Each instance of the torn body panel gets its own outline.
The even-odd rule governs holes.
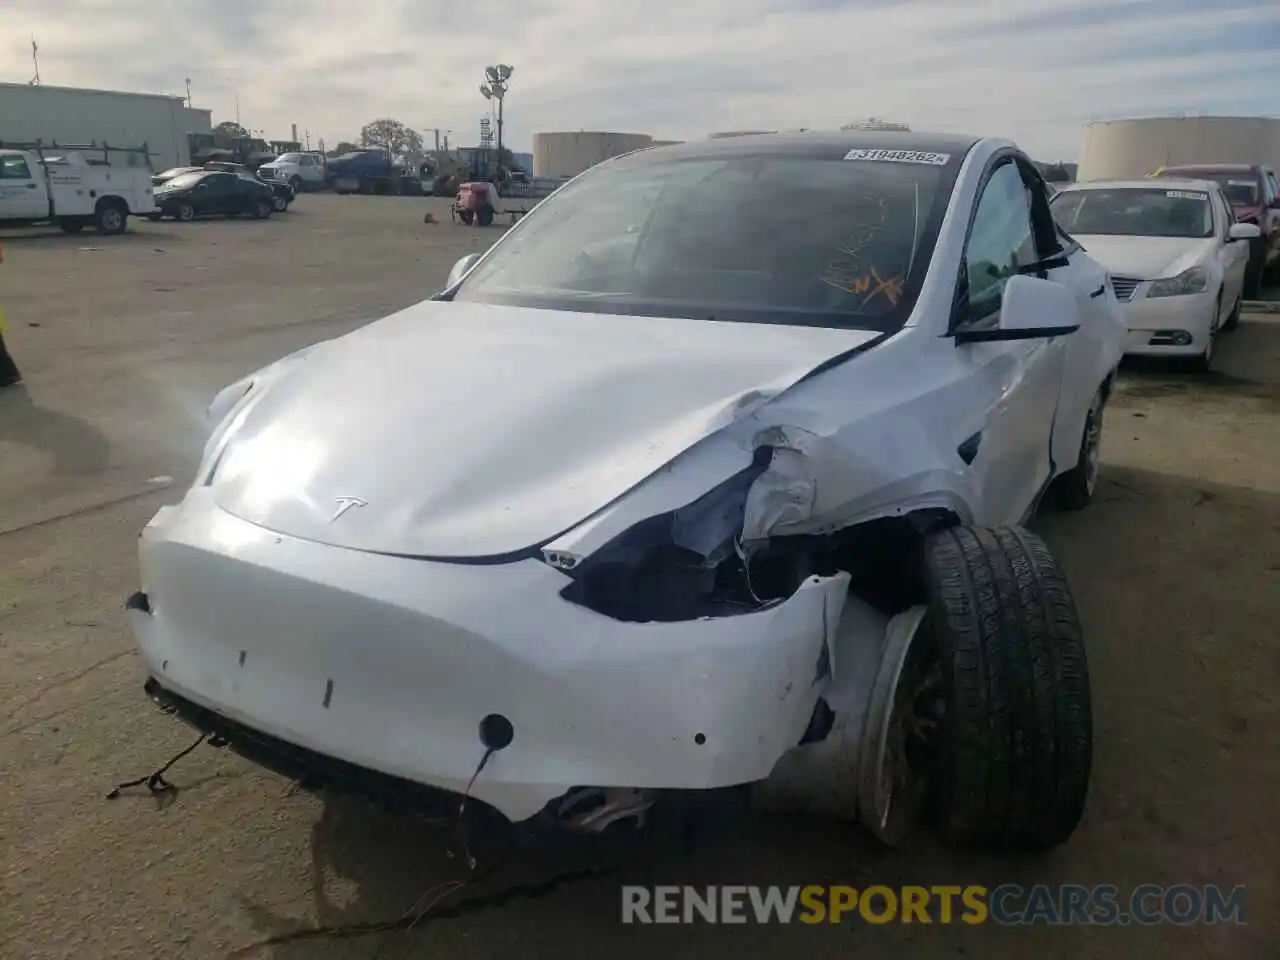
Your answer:
[[[760,780],[805,733],[826,678],[818,665],[835,661],[828,650],[846,603],[848,576],[808,577],[790,597],[739,617],[672,623],[629,623],[612,620],[559,597],[566,576],[536,559],[486,566],[441,564],[360,552],[283,536],[224,513],[206,488],[194,488],[180,506],[159,512],[140,539],[140,562],[149,608],[129,611],[149,672],[164,688],[249,728],[330,757],[453,792],[463,791],[483,752],[476,725],[488,713],[502,713],[515,727],[512,745],[492,758],[471,793],[515,821],[526,819],[576,786],[712,789]]]

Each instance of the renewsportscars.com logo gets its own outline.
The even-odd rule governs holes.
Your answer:
[[[1028,889],[1012,883],[992,888],[977,885],[889,886],[725,886],[700,888],[676,886],[622,886],[622,920],[623,924],[753,923],[886,923],[1030,925],[1132,925],[1245,923],[1246,887],[1141,884],[1124,895],[1116,885],[1037,885]]]

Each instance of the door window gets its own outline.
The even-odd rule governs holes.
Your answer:
[[[1039,262],[1032,223],[1032,195],[1024,183],[1016,164],[1010,160],[998,167],[987,182],[979,199],[967,242],[963,267],[967,306],[961,322],[973,322],[991,317],[998,312],[1004,288],[1009,277]]]
[[[0,179],[13,180],[28,180],[32,179],[29,166],[23,156],[13,155],[0,156]]]

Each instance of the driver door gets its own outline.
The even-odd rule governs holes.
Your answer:
[[[224,215],[235,212],[234,201],[235,188],[234,177],[226,173],[215,173],[205,178],[202,182],[203,189],[200,191],[199,212],[206,215]]]
[[[1052,475],[1050,444],[1065,361],[1065,337],[969,343],[956,346],[975,386],[975,401],[984,406],[983,429],[972,466],[981,491],[979,523],[989,524],[1021,523],[1029,515]],[[1036,265],[1052,250],[1041,250],[1033,220],[1033,194],[1013,154],[998,159],[980,191],[965,248],[953,330],[993,328],[999,326],[1004,288],[1010,277],[1022,272],[1047,277]]]

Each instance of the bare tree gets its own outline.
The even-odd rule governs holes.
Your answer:
[[[375,147],[385,150],[392,159],[403,159],[409,157],[420,157],[423,152],[423,138],[418,132],[408,127],[401,122],[391,118],[381,118],[364,125],[361,131],[361,147]]]

